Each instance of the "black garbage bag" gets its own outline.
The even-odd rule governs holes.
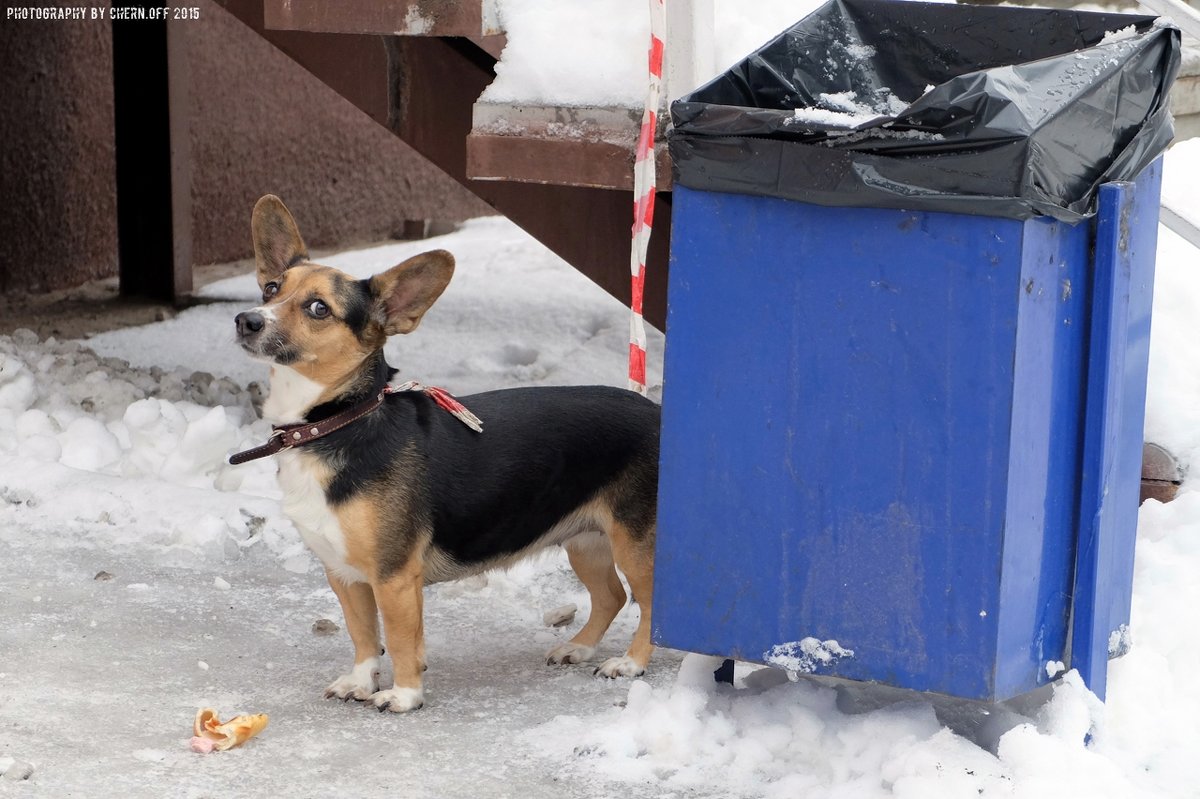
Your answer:
[[[673,103],[669,142],[677,183],[693,188],[779,197],[835,206],[865,206],[965,213],[1023,219],[1040,213],[1073,223],[1093,213],[1100,183],[1132,179],[1165,150],[1174,133],[1167,95],[1180,66],[1180,31],[1149,16],[881,0],[833,0],[709,83]]]

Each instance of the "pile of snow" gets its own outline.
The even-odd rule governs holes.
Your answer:
[[[688,655],[673,686],[633,684],[625,707],[594,718],[565,714],[531,733],[531,742],[552,758],[571,765],[572,775],[598,774],[633,786],[649,784],[676,795],[721,795],[737,797],[839,799],[846,796],[939,799],[997,795],[1039,799],[1062,796],[1160,799],[1195,796],[1194,757],[1200,742],[1200,684],[1194,673],[1200,654],[1200,513],[1200,492],[1188,491],[1167,506],[1152,500],[1143,505],[1139,526],[1132,625],[1137,640],[1129,653],[1110,663],[1107,704],[1100,704],[1072,670],[1054,687],[1052,701],[1025,716],[1015,710],[962,703],[937,708],[920,694],[892,700],[866,712],[856,712],[846,697],[867,689],[852,685],[836,688],[802,677],[789,682],[785,671],[770,669],[744,672],[734,688],[715,684],[712,673],[721,660]],[[995,727],[967,725],[970,739],[953,731],[956,713],[995,714]],[[810,650],[825,652],[820,642],[810,638]]]
[[[0,536],[29,525],[62,530],[64,541],[107,547],[149,547],[157,563],[183,566],[216,562],[262,551],[297,573],[317,566],[292,525],[280,514],[274,461],[260,460],[237,466],[226,464],[228,454],[263,443],[271,432],[253,408],[268,380],[268,366],[249,359],[233,340],[233,317],[262,299],[253,274],[248,274],[209,285],[200,294],[215,301],[186,310],[170,321],[96,335],[86,343],[40,340],[28,330],[0,340]],[[474,220],[444,239],[389,244],[319,259],[361,278],[380,272],[422,251],[446,246],[455,253],[459,265],[449,288],[414,335],[394,337],[387,346],[388,357],[404,378],[444,387],[458,395],[511,386],[597,383],[625,385],[629,310],[506,219],[493,217]],[[661,392],[662,334],[650,330],[648,376],[655,397]]]
[[[787,120],[787,124],[794,124],[801,127],[812,125],[851,128],[877,118],[879,114],[868,108],[862,107],[857,111],[850,111],[817,107],[802,107],[794,109],[793,116]]]
[[[546,754],[575,762],[572,771],[580,775],[598,772],[612,780],[635,785],[650,783],[676,795],[713,794],[764,799],[910,797],[925,799],[954,799],[982,795],[1040,798],[1054,796],[1147,797],[1178,795],[1160,777],[1097,752],[1107,745],[1098,740],[1089,747],[1084,742],[1103,709],[1072,672],[1055,688],[1052,700],[1030,717],[1011,714],[994,755],[944,726],[931,704],[916,696],[859,714],[841,710],[846,692],[805,679],[789,682],[782,672],[770,669],[748,672],[735,688],[715,684],[711,674],[719,660],[689,654],[674,685],[664,689],[637,682],[631,687],[626,707],[598,726],[593,719],[562,716],[535,731]]]
[[[267,380],[267,367],[246,357],[234,342],[232,317],[261,300],[253,274],[208,285],[200,294],[213,301],[158,324],[109,332],[81,342],[40,341],[28,330],[0,341],[0,521],[61,528],[69,540],[86,539],[98,546],[153,546],[158,562],[178,564],[220,560],[264,549],[294,571],[306,571],[314,564],[291,525],[279,515],[273,462],[256,461],[233,468],[224,461],[229,453],[263,442],[270,430],[252,408]],[[419,252],[448,245],[459,259],[452,286],[422,324],[419,334],[392,339],[386,352],[405,377],[444,387],[460,395],[493,388],[528,384],[624,383],[628,311],[507,220],[498,217],[471,221],[444,243],[437,240],[391,244],[321,259],[362,278],[380,272]],[[651,330],[649,378],[660,391],[662,336]]]
[[[1108,44],[1123,41],[1134,37],[1138,35],[1136,25],[1131,25],[1115,30],[1107,31],[1101,40],[1101,44]]]
[[[500,23],[506,35],[506,47],[496,67],[496,78],[479,99],[484,102],[558,105],[637,106],[644,102],[649,34],[648,7],[642,0],[608,0],[582,7],[577,4],[552,0],[499,0]]]
[[[865,98],[859,98],[857,92],[819,93],[817,106],[796,108],[787,123],[796,125],[815,124],[849,128],[868,122],[885,115],[899,115],[910,105],[889,91],[885,89],[879,91],[879,96],[870,101]]]
[[[645,101],[649,21],[647,0],[590,0],[586,4],[554,0],[497,0],[501,25],[506,35],[506,47],[496,67],[496,78],[479,99],[484,102],[538,105],[565,105],[641,107]],[[823,4],[820,0],[758,0],[750,14],[741,0],[714,0],[714,72],[703,80],[712,78]]]
[[[33,524],[56,528],[66,543],[86,540],[107,546],[151,548],[160,562],[222,561],[262,542],[271,551],[289,558],[303,554],[292,525],[274,519],[278,491],[272,466],[262,463],[239,469],[225,464],[227,453],[265,439],[270,427],[256,418],[252,394],[227,378],[185,369],[133,368],[125,360],[98,356],[77,342],[39,341],[37,335],[26,329],[0,339],[0,538]]]

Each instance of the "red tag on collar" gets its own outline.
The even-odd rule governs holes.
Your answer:
[[[438,405],[455,417],[465,425],[476,432],[482,432],[482,421],[464,406],[454,397],[443,389],[432,386],[425,386],[416,381],[409,381],[396,386],[389,385],[384,389],[384,393],[396,393],[408,391],[419,391],[424,393]]]

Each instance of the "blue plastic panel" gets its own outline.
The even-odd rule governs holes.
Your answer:
[[[1079,670],[1088,686],[1102,699],[1105,694],[1108,656],[1123,654],[1130,638],[1121,629],[1129,624],[1136,526],[1138,511],[1154,267],[1161,182],[1161,160],[1144,170],[1136,183],[1107,184],[1101,188],[1095,259],[1096,284],[1090,357],[1080,527],[1076,578],[1071,665]]]
[[[1089,288],[1089,226],[948,214],[829,208],[776,199],[676,189],[674,196],[654,618],[655,639],[668,647],[762,661],[777,644],[834,639],[855,655],[811,663],[821,672],[982,699],[1003,699],[1046,682],[1045,662],[1065,657],[1079,501]]]

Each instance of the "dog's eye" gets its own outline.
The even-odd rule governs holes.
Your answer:
[[[269,282],[263,286],[263,295],[267,298],[271,297],[278,293],[279,289],[279,284],[275,282]]]
[[[309,303],[306,309],[310,315],[316,318],[325,318],[330,314],[330,310],[326,304],[319,300],[314,300]]]

